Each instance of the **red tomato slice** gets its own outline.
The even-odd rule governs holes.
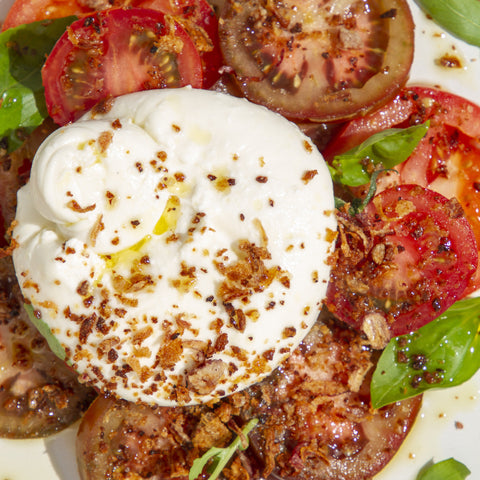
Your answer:
[[[49,113],[56,123],[62,125],[75,120],[101,100],[111,96],[116,96],[140,90],[191,85],[196,88],[201,88],[203,83],[202,65],[199,54],[188,34],[174,19],[154,10],[140,8],[124,9],[120,8],[97,12],[73,23],[59,40],[47,59],[42,72],[46,101]]]
[[[331,312],[354,327],[368,333],[369,325],[375,334],[382,334],[387,337],[404,334],[415,330],[437,317],[462,296],[477,267],[478,255],[475,237],[459,203],[420,186],[407,184],[385,190],[374,197],[363,212],[353,218],[345,214],[340,217],[340,234],[337,248],[338,260],[332,270],[326,303]]]
[[[190,36],[201,56],[204,74],[204,81],[203,88],[209,88],[219,79],[220,75],[219,71],[223,63],[219,42],[218,27],[218,20],[210,4],[205,0],[135,0],[132,2],[126,1],[134,7],[148,8],[161,11],[162,13],[175,16],[175,19],[180,23]]]
[[[272,2],[257,0],[227,0],[219,21],[221,47],[227,64],[233,68],[244,95],[254,102],[262,104],[290,118],[329,121],[349,118],[366,112],[393,97],[405,82],[412,62],[414,41],[413,22],[407,2],[403,0],[344,0],[337,2],[294,1]]]
[[[384,129],[396,127],[405,127],[430,120],[430,127],[427,134],[407,161],[395,168],[400,174],[389,173],[382,177],[378,184],[378,191],[393,185],[408,183],[414,183],[438,192],[449,198],[456,197],[462,206],[475,235],[478,247],[480,244],[480,107],[465,99],[450,93],[431,88],[411,87],[402,91],[393,100],[378,111],[364,117],[352,120],[339,133],[323,152],[325,158],[329,161],[337,154],[344,152],[357,145],[374,133]],[[468,294],[480,288],[480,267],[464,293]]]
[[[218,29],[218,20],[211,5],[205,0],[105,0],[94,3],[83,0],[16,0],[8,14],[3,26],[3,30],[34,21],[57,18],[72,15],[82,16],[98,11],[113,7],[135,7],[157,10],[167,15],[172,15],[182,26],[186,30],[201,55],[204,77],[203,88],[210,88],[220,77],[219,71],[223,63],[219,42]]]
[[[15,0],[5,19],[2,27],[2,31],[24,24],[46,19],[51,19],[64,17],[72,15],[81,15],[93,10],[82,4],[82,2],[74,0]]]

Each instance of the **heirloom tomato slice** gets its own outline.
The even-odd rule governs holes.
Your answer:
[[[377,410],[372,410],[369,393],[370,371],[378,355],[365,346],[365,341],[359,333],[341,326],[330,318],[325,318],[323,310],[318,322],[284,364],[261,382],[224,398],[215,404],[183,407],[151,407],[100,396],[91,406],[80,423],[76,447],[81,480],[95,480],[117,478],[172,480],[186,480],[192,463],[212,447],[227,447],[239,432],[255,418],[259,422],[249,434],[250,444],[247,449],[236,453],[220,475],[222,479],[316,480],[368,480],[380,471],[396,452],[412,426],[421,404],[421,396],[397,402]],[[208,479],[208,466],[196,479]]]
[[[325,157],[329,162],[336,155],[354,147],[376,132],[389,128],[401,128],[428,121],[430,125],[428,132],[409,158],[403,163],[395,167],[395,171],[390,171],[380,176],[377,185],[377,191],[399,184],[417,184],[438,192],[448,198],[455,197],[461,205],[475,235],[477,245],[480,246],[480,107],[468,100],[453,94],[433,88],[417,87],[410,87],[401,91],[394,99],[379,110],[364,117],[352,120],[340,131],[323,151]],[[469,294],[480,289],[480,269],[478,269],[465,292]]]
[[[328,309],[341,320],[366,333],[370,340],[378,341],[379,349],[390,337],[412,332],[437,317],[462,296],[477,267],[478,253],[474,235],[460,205],[456,199],[449,200],[440,194],[416,185],[405,184],[387,189],[375,196],[362,213],[353,216],[339,212],[339,235],[337,249],[337,261],[332,270],[326,301]]]
[[[78,420],[96,395],[94,390],[79,383],[77,374],[73,371],[50,350],[44,338],[31,323],[23,306],[24,301],[17,282],[11,257],[0,258],[0,346],[0,438],[27,438],[44,437],[63,429]]]
[[[202,65],[198,51],[187,33],[178,22],[156,10],[140,8],[123,9],[116,8],[97,12],[78,20],[68,27],[66,32],[59,40],[48,57],[42,71],[46,100],[49,113],[56,123],[62,125],[75,120],[101,100],[140,90],[190,85],[200,89],[203,84]]]
[[[232,68],[243,94],[252,101],[266,106],[292,119],[307,119],[324,122],[350,118],[364,113],[392,98],[406,81],[413,57],[414,27],[410,10],[405,0],[386,0],[294,1],[272,2],[265,0],[226,0],[219,22],[220,41],[226,64]]]

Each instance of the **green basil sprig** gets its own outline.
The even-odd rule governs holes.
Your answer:
[[[477,0],[415,0],[419,7],[432,17],[436,23],[437,23],[450,33],[468,43],[476,46],[480,46],[480,2]]]
[[[46,21],[41,21],[19,26],[5,31],[0,34],[0,138],[6,140],[8,152],[20,147],[23,138],[19,134],[19,130],[25,135],[31,133],[48,115],[45,101],[41,75],[41,69],[48,55],[58,39],[65,31],[67,26],[74,21],[76,16]]]
[[[480,367],[480,298],[469,298],[457,302],[435,320],[420,328],[417,332],[397,337],[391,340],[381,355],[371,381],[371,396],[373,408],[378,408],[397,401],[414,396],[432,388],[444,388],[459,385],[473,376]]]
[[[334,197],[335,203],[335,208],[339,209],[344,208],[348,204],[349,206],[348,211],[349,215],[353,216],[363,211],[375,195],[376,193],[377,187],[376,183],[378,175],[383,172],[388,170],[383,169],[374,171],[371,177],[370,185],[368,190],[364,198],[354,198],[349,202],[347,202],[342,199],[338,197]]]
[[[429,463],[423,468],[421,470],[417,476],[416,480],[465,480],[471,473],[469,469],[462,463],[452,458],[450,458],[437,463]]]
[[[352,187],[360,186],[369,182],[376,165],[380,165],[385,169],[390,169],[406,160],[411,154],[415,148],[428,131],[429,121],[422,124],[413,126],[403,129],[395,128],[384,130],[373,135],[356,147],[342,154],[335,156],[329,168],[333,181],[340,184]]]
[[[210,448],[202,457],[195,459],[189,472],[188,480],[195,480],[200,475],[201,475],[204,468],[211,460],[212,462],[209,469],[207,466],[208,471],[210,475],[207,480],[215,480],[220,474],[223,469],[238,449],[241,450],[245,450],[248,446],[248,435],[252,429],[256,426],[259,420],[255,418],[249,421],[242,431],[243,438],[247,440],[246,445],[242,441],[243,439],[239,436],[236,437],[230,445],[224,448],[214,447]]]

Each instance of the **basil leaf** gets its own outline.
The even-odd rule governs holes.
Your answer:
[[[376,193],[377,187],[377,183],[376,185],[378,175],[383,172],[387,171],[392,169],[383,169],[374,171],[371,177],[370,185],[366,195],[363,199],[359,198],[354,198],[351,203],[351,206],[349,210],[349,215],[353,216],[363,211],[371,200],[372,200]]]
[[[209,470],[210,475],[207,480],[215,480],[220,474],[223,469],[234,454],[237,449],[244,450],[248,447],[248,435],[253,428],[257,425],[258,419],[256,418],[249,421],[242,431],[242,433],[247,440],[247,444],[243,446],[241,437],[237,436],[229,446],[224,448],[214,447],[210,448],[202,457],[195,459],[189,472],[188,480],[194,480],[202,474],[204,468],[210,460],[213,460],[213,464],[211,470]]]
[[[480,46],[480,2],[477,0],[414,0],[424,12],[432,17],[436,23],[437,23],[450,33],[468,43],[476,46]]]
[[[25,134],[31,133],[48,115],[45,101],[41,75],[41,70],[46,57],[66,28],[77,17],[67,17],[54,20],[36,22],[9,29],[0,34],[0,138],[7,138],[9,152],[20,146]]]
[[[36,317],[34,313],[33,307],[29,304],[24,304],[24,307],[30,319],[39,332],[44,336],[50,348],[54,354],[62,360],[65,361],[66,357],[66,353],[64,349],[56,337],[52,333],[48,325],[41,319]]]
[[[464,464],[452,458],[436,463],[428,463],[419,473],[416,480],[465,480],[467,476],[469,476],[471,472]]]
[[[428,130],[429,122],[403,129],[396,128],[384,130],[373,135],[356,147],[340,155],[335,156],[329,168],[334,182],[353,187],[363,185],[370,181],[371,173],[376,165],[380,164],[386,169],[390,169],[406,160],[411,154]]]
[[[393,338],[382,353],[372,378],[371,387],[371,396],[373,408],[378,408],[396,401],[414,396],[432,388],[444,388],[459,385],[473,376],[480,367],[480,298],[469,298],[456,303],[435,320],[420,328],[417,332]]]
[[[376,170],[372,175],[369,188],[364,198],[353,198],[348,202],[339,197],[335,196],[334,201],[335,208],[339,210],[342,209],[348,209],[348,213],[350,216],[354,216],[357,214],[362,212],[367,205],[372,199],[375,195],[377,187],[376,183],[378,175],[387,170]]]

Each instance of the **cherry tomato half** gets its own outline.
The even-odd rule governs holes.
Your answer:
[[[202,65],[199,54],[188,34],[174,19],[154,10],[139,8],[126,9],[118,8],[98,12],[78,20],[68,27],[66,32],[59,40],[48,57],[42,71],[42,75],[48,112],[55,122],[62,125],[75,120],[101,100],[111,96],[117,96],[131,92],[149,89],[190,85],[201,89],[203,82]]]
[[[297,1],[270,2],[263,0],[227,0],[219,21],[221,47],[227,64],[233,68],[243,94],[253,102],[260,103],[292,119],[309,119],[317,121],[331,121],[350,118],[364,113],[393,97],[405,82],[412,62],[414,39],[413,22],[407,2],[403,0],[387,0]]]
[[[327,294],[326,305],[334,315],[357,329],[372,333],[388,337],[404,334],[415,330],[437,317],[462,296],[477,267],[478,255],[474,234],[456,199],[450,200],[437,193],[419,186],[405,184],[385,190],[373,198],[363,212],[353,217],[346,214],[340,216],[340,233],[337,248],[338,261],[333,268]]]
[[[378,191],[397,184],[414,183],[438,192],[448,198],[456,197],[461,205],[476,237],[477,244],[480,249],[480,107],[461,97],[438,89],[419,87],[410,87],[401,92],[390,102],[378,111],[364,117],[352,120],[334,138],[323,152],[328,162],[337,154],[347,151],[378,131],[395,127],[403,128],[429,120],[431,128],[406,162],[394,168],[399,173],[389,172],[381,176],[377,186]],[[480,288],[480,267],[465,292],[467,295]]]

